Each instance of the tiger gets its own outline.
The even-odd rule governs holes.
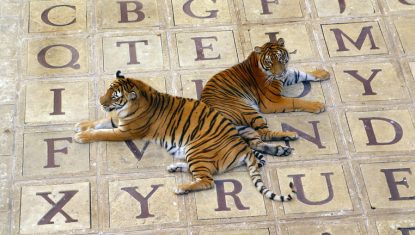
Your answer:
[[[201,101],[218,111],[235,125],[246,128],[246,133],[241,132],[242,138],[247,138],[251,148],[267,154],[273,154],[269,147],[270,145],[263,141],[287,140],[285,141],[294,140],[298,138],[297,132],[283,131],[270,131],[265,119],[261,114],[298,111],[302,111],[314,113],[319,113],[325,111],[325,105],[320,102],[308,101],[298,98],[285,97],[281,95],[283,88],[304,81],[321,81],[330,79],[330,74],[326,70],[320,69],[308,73],[287,67],[290,53],[285,47],[285,42],[283,38],[278,38],[276,42],[270,42],[266,43],[262,46],[255,47],[253,52],[244,61],[216,74],[207,81],[201,93]],[[256,141],[249,141],[251,139],[256,139]]]
[[[244,164],[246,165],[251,179],[257,190],[267,198],[276,201],[289,201],[293,198],[291,194],[285,195],[278,195],[267,188],[263,183],[255,155],[249,146],[240,136],[234,125],[217,111],[198,100],[173,96],[168,94],[159,92],[142,81],[121,76],[117,72],[117,77],[110,85],[104,95],[98,99],[105,112],[112,112],[114,118],[110,115],[106,118],[94,121],[87,120],[76,123],[74,139],[77,143],[87,143],[97,141],[119,141],[137,139],[152,141],[163,147],[173,156],[180,159],[184,158],[185,162],[179,162],[171,164],[166,168],[170,172],[190,172],[194,178],[193,182],[180,184],[175,188],[174,193],[179,194],[186,194],[193,191],[206,190],[214,187],[213,174],[222,173]],[[290,183],[291,192],[295,193],[294,185]]]

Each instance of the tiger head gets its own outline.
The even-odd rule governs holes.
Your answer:
[[[111,83],[109,88],[104,95],[100,97],[100,103],[105,111],[110,112],[115,110],[115,111],[119,112],[128,108],[128,103],[132,101],[137,99],[137,92],[133,82],[128,78],[123,77],[125,76],[120,75],[120,70],[117,73],[117,79]]]
[[[289,61],[289,53],[286,49],[284,43],[284,38],[280,38],[275,42],[269,42],[260,47],[256,46],[254,50],[256,55],[257,55],[259,68],[266,74],[267,80],[279,80],[283,81],[287,72],[286,68]]]

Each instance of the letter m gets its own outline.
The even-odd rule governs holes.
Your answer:
[[[344,39],[345,38],[350,42],[359,50],[361,49],[363,44],[367,37],[368,38],[369,38],[371,46],[370,50],[371,49],[380,49],[376,45],[371,31],[372,27],[373,26],[365,26],[367,27],[363,27],[356,41],[355,41],[340,29],[338,28],[330,29],[334,34],[339,48],[338,49],[337,51],[349,51],[345,44]]]

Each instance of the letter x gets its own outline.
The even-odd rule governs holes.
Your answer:
[[[61,213],[66,219],[65,223],[70,223],[79,221],[72,218],[62,209],[71,199],[78,191],[76,190],[73,190],[69,191],[62,191],[58,192],[64,194],[62,198],[56,203],[50,199],[48,195],[52,193],[50,192],[35,193],[45,199],[49,204],[53,206],[43,217],[39,220],[38,225],[50,224],[54,224],[52,220],[52,219],[57,213]]]

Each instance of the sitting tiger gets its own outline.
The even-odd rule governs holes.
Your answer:
[[[240,131],[242,138],[252,139],[256,138],[256,142],[249,142],[251,148],[265,153],[272,154],[269,150],[268,144],[262,141],[287,140],[293,140],[298,138],[297,133],[293,132],[275,131],[269,130],[266,121],[259,112],[264,113],[303,111],[315,113],[319,113],[325,110],[324,103],[308,101],[302,99],[285,97],[281,95],[283,87],[306,81],[320,81],[329,79],[330,75],[326,70],[316,70],[308,74],[294,69],[288,69],[287,65],[289,61],[289,53],[285,47],[283,38],[279,38],[275,43],[272,42],[266,43],[261,47],[256,47],[246,60],[230,68],[218,73],[208,80],[201,93],[201,101],[218,111],[235,125],[247,128],[244,133]]]
[[[118,141],[136,139],[151,140],[163,147],[174,156],[178,153],[183,153],[186,161],[172,164],[168,168],[169,172],[184,171],[190,171],[194,178],[193,182],[179,185],[175,190],[175,194],[185,194],[192,191],[211,189],[214,185],[212,174],[224,172],[241,165],[246,164],[251,178],[257,190],[267,198],[278,201],[287,201],[292,199],[291,195],[284,196],[275,194],[264,186],[253,151],[239,135],[234,125],[219,113],[202,102],[195,100],[172,96],[158,91],[141,81],[120,76],[112,83],[104,95],[100,97],[100,102],[105,111],[109,112],[114,111],[118,120],[117,128],[111,117],[95,121],[84,121],[76,124],[76,133],[73,139],[79,143],[86,143],[96,141]],[[289,187],[294,191],[292,182]]]

